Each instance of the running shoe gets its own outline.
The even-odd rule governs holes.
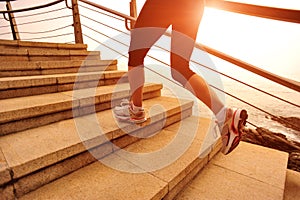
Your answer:
[[[226,111],[226,116],[225,121],[221,128],[221,134],[223,145],[221,152],[226,155],[233,151],[238,145],[241,139],[244,129],[248,115],[246,110],[240,109],[227,108]]]
[[[128,102],[130,101],[124,99],[124,100],[121,101],[120,105],[115,107],[114,110],[115,117],[120,121],[125,122],[136,123],[136,124],[145,122],[146,120],[145,116],[145,112],[143,108],[134,106],[135,105],[131,102]]]

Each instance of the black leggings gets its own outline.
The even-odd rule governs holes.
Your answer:
[[[144,5],[138,17],[134,28],[131,33],[131,41],[129,51],[129,66],[135,67],[144,65],[144,59],[150,49],[154,44],[165,32],[170,25],[172,25],[171,50],[171,72],[174,79],[183,85],[185,85],[194,72],[190,70],[189,65],[190,58],[193,50],[198,29],[203,12],[204,4],[204,0],[147,0]]]

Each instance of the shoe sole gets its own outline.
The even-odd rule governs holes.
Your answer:
[[[246,120],[248,119],[248,115],[246,110],[237,110],[234,114],[234,119],[231,125],[234,130],[238,133],[238,135],[230,133],[229,129],[227,129],[227,133],[223,136],[221,137],[227,137],[226,144],[221,151],[222,151],[222,153],[226,155],[233,151],[238,145],[240,141],[242,136],[243,130],[246,124]],[[228,145],[231,139],[232,141],[230,147]],[[236,129],[235,127],[237,127],[237,131]],[[234,137],[233,139],[231,138]]]
[[[132,123],[139,124],[144,122],[148,120],[145,118],[142,119],[130,119],[129,121]]]
[[[238,130],[242,132],[241,133],[243,132],[245,125],[246,127],[247,118],[248,120],[248,115],[246,110],[241,110],[240,114],[240,118],[238,122]]]
[[[130,123],[139,124],[144,122],[148,120],[146,118],[138,119],[133,119],[128,116],[125,116],[115,115],[116,119],[121,122],[125,122]]]

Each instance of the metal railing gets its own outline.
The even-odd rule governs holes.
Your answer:
[[[296,23],[300,23],[300,10],[294,10],[290,9],[278,8],[263,6],[249,4],[234,2],[232,2],[224,0],[207,0],[206,2],[206,6],[207,6],[224,10],[237,13],[264,18],[269,19],[283,21]]]
[[[287,87],[298,92],[300,91],[300,83],[277,75],[257,67],[233,57],[209,47],[202,44],[196,43],[195,48],[204,50],[208,53],[222,59],[223,60],[238,66],[248,71],[268,79],[279,84]],[[298,23],[298,15],[295,16],[294,13],[299,13],[300,11],[296,11],[285,9],[275,9],[277,11],[274,13],[265,13],[264,16],[260,15],[259,16],[259,12],[253,12],[252,9],[259,8],[261,9],[263,13],[267,10],[268,11],[274,9],[268,7],[250,5],[250,11],[249,15],[257,16],[266,18],[292,22],[294,23]],[[80,8],[88,9],[91,11],[98,12],[98,9],[118,17],[117,20],[121,20],[122,17],[126,25],[125,26],[127,30],[129,26],[127,22],[135,22],[136,18],[112,10],[86,0],[81,0],[79,1],[85,4],[85,5],[80,4]],[[214,72],[231,79],[235,81],[243,84],[262,93],[266,94],[283,102],[287,103],[300,109],[300,105],[286,100],[273,94],[269,93],[258,88],[250,85],[240,80],[233,78],[210,67],[194,61],[192,59],[192,62],[197,65],[208,69]],[[214,0],[209,3],[208,6],[214,6],[217,1],[224,4],[217,4],[219,8],[222,8],[231,11],[247,14],[248,5],[244,4],[228,2]],[[272,117],[276,118],[277,116],[242,99],[238,97],[212,85],[209,86],[224,93],[266,114]],[[89,39],[102,45],[108,50],[113,51],[122,56],[127,58],[127,55],[122,52],[115,49],[89,35],[90,34],[83,33],[84,37]],[[104,34],[103,31],[100,31],[82,24],[85,28],[122,45],[128,48],[128,42],[127,44],[122,41],[119,41],[113,38],[108,34]],[[109,24],[104,24],[104,23],[81,14],[82,17],[104,26],[106,26],[108,29],[115,30],[121,33],[129,36],[129,33],[119,28],[113,27]],[[165,65],[169,65],[168,64],[150,55],[147,56]],[[160,72],[156,72],[149,68],[147,69],[161,76]],[[286,16],[285,13],[291,11],[293,15]],[[238,4],[242,7],[237,10],[235,8]],[[159,46],[155,46],[158,48],[169,51]],[[170,36],[170,34],[166,32],[165,36]],[[250,122],[248,122],[254,126],[257,126]],[[166,76],[162,78],[168,79]],[[84,6],[88,5],[92,7]],[[292,124],[289,125],[293,126]]]
[[[0,25],[0,37],[8,36],[11,34],[14,40],[36,40],[53,38],[58,39],[56,38],[62,39],[61,35],[62,36],[74,36],[74,24],[72,18],[74,15],[70,10],[66,0],[58,0],[45,4],[27,8],[17,9],[13,9],[9,1],[6,2],[6,6],[7,10],[1,11],[0,12],[3,16],[3,19],[9,22],[9,25]],[[39,27],[40,30],[35,30],[32,26]],[[40,34],[44,35],[40,37],[35,36]],[[19,22],[17,25],[17,19]]]
[[[67,35],[75,35],[75,43],[83,43],[84,38],[102,45],[108,49],[117,53],[126,58],[128,56],[121,52],[120,52],[112,46],[105,44],[98,39],[99,36],[108,38],[126,47],[130,44],[111,38],[110,31],[115,31],[129,36],[129,30],[133,25],[136,19],[136,0],[130,0],[130,12],[131,16],[125,14],[92,2],[85,0],[72,0],[72,6],[69,6],[67,2],[65,7],[60,9],[72,8],[72,14],[67,17],[73,16],[72,24],[37,32],[22,32],[25,34],[37,34],[54,32],[60,30],[73,26],[75,31],[72,33],[63,33]],[[275,8],[233,2],[229,2],[222,0],[207,0],[207,6],[225,10],[232,12],[270,19],[294,23],[300,23],[300,11],[298,10]],[[300,83],[280,76],[269,72],[226,54],[204,45],[196,43],[195,48],[204,50],[208,53],[253,73],[298,92],[300,92]],[[198,62],[190,61],[197,65],[208,69],[214,72],[250,87],[279,100],[294,106],[299,109],[300,105],[289,101],[250,85],[240,80],[238,80]],[[123,24],[123,27],[113,24],[108,24],[100,20],[102,17],[92,17],[79,13],[79,9],[85,9],[95,14],[108,17],[115,20],[119,23]],[[210,86],[221,91],[228,95],[257,109],[273,117],[277,117],[277,116],[257,106],[250,104],[246,101],[212,85]],[[104,28],[100,30],[96,28],[92,27],[85,23],[87,21],[97,24],[97,26],[106,27],[109,31],[105,33]],[[3,15],[11,13],[33,10],[34,9],[27,9],[0,11]],[[43,6],[33,8],[35,9],[47,7],[63,2],[65,0],[60,0]],[[168,65],[168,64],[152,56],[149,56],[152,58],[163,64]],[[37,24],[41,21],[48,21],[53,19],[44,19],[36,21]],[[90,32],[97,34],[94,38]],[[156,46],[166,51],[169,51],[159,46]],[[28,15],[23,15],[22,17],[28,17]],[[170,36],[167,32],[165,36]],[[54,37],[59,37],[57,33]],[[43,36],[48,38],[53,36]],[[23,24],[18,24],[19,26]]]

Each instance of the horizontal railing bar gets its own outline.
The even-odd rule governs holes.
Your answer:
[[[278,8],[263,6],[248,4],[243,3],[233,2],[222,0],[207,0],[206,2],[206,6],[224,10],[237,13],[249,15],[264,18],[283,21],[296,23],[300,23],[300,10],[286,9],[282,8]]]
[[[296,91],[300,92],[300,82],[295,81],[287,78],[282,77],[262,69],[250,64],[233,57],[226,54],[222,52],[216,50],[212,48],[199,43],[195,43],[195,47],[201,50],[203,50],[210,54],[215,56],[221,59],[231,63],[256,74],[272,81]],[[167,33],[164,34],[167,36],[171,36],[171,34],[167,32]]]
[[[71,25],[69,25],[53,29],[44,31],[35,32],[19,31],[19,33],[26,34],[41,34],[46,33],[53,32],[64,29],[70,27],[74,26],[73,25],[72,23]]]
[[[66,15],[62,16],[56,17],[44,19],[43,20],[31,21],[17,24],[19,25],[19,26],[31,24],[42,22],[54,20],[59,19],[70,17],[72,17],[72,15]]]
[[[122,21],[125,20],[123,18],[114,16],[110,13],[111,14],[109,14],[102,12],[99,11],[82,5],[78,5],[81,7],[89,10],[92,11],[96,12],[100,14],[105,15],[112,18]]]
[[[32,38],[26,38],[23,40],[30,40],[45,39],[54,38],[64,36],[72,35],[74,33],[66,33],[64,34],[55,35],[49,36],[40,37]]]
[[[282,77],[262,69],[250,64],[233,57],[209,47],[199,43],[195,43],[195,47],[201,50],[203,50],[210,54],[215,56],[221,59],[229,62],[240,67],[256,74],[277,83],[296,91],[300,92],[300,82],[295,81],[287,78]],[[167,32],[167,33],[164,34],[167,36],[171,36],[171,34]]]
[[[225,60],[242,68],[261,76],[270,80],[277,83],[287,87],[293,90],[300,92],[300,82],[295,81],[272,73],[245,62],[238,59],[225,54],[207,46],[200,44],[196,44],[196,48],[203,49],[208,53],[222,59],[223,60]]]
[[[39,13],[31,14],[19,16],[17,16],[18,19],[23,18],[30,17],[34,16],[39,15],[47,14],[51,12],[55,12],[66,9],[68,8],[64,7],[62,8],[53,10],[41,12]]]
[[[232,2],[221,0],[207,0],[206,2],[206,6],[220,9],[243,14],[265,18],[283,21],[298,23],[300,23],[300,10],[294,10],[290,9],[278,8],[263,6],[247,4],[244,3]],[[98,8],[128,20],[136,21],[136,18],[130,16],[119,12],[114,10],[97,4],[86,0],[78,0],[80,1],[87,4]]]
[[[42,5],[29,8],[20,9],[16,10],[0,11],[1,15],[3,13],[14,13],[27,11],[34,10],[47,7],[57,4],[63,1],[66,1],[64,0],[59,0],[46,4]]]
[[[128,20],[136,21],[136,18],[130,16],[114,10],[92,2],[85,0],[79,0],[79,1],[87,4],[100,9],[113,14]]]

